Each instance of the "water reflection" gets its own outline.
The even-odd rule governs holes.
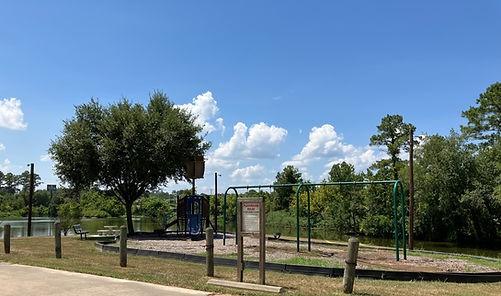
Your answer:
[[[80,221],[82,228],[92,234],[97,234],[97,230],[104,229],[104,225],[116,226],[118,227],[126,224],[126,218],[85,218]],[[33,236],[53,236],[54,228],[55,219],[44,217],[37,217],[32,219],[32,232]],[[28,222],[26,218],[16,219],[0,220],[0,237],[3,237],[3,225],[7,224],[11,224],[11,237],[22,237],[27,236],[27,229]],[[135,231],[151,232],[156,228],[156,224],[149,218],[134,218],[133,221]]]

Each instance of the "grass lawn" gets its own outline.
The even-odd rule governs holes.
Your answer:
[[[11,254],[7,255],[0,252],[0,261],[44,267],[140,281],[216,292],[234,295],[264,295],[266,294],[219,288],[207,285],[204,265],[174,260],[136,256],[129,256],[129,267],[120,269],[118,254],[108,253],[102,253],[94,247],[94,242],[88,241],[81,241],[75,238],[63,238],[63,259],[54,259],[54,238],[36,238],[22,238],[12,239]],[[404,282],[360,279],[355,282],[355,295],[464,295],[498,295],[501,290],[501,283],[485,284],[462,284],[435,282]],[[316,276],[310,276],[287,274],[275,272],[267,272],[267,284],[282,286],[288,290],[286,295],[342,295],[342,279]],[[216,267],[215,273],[217,277],[230,280],[235,279],[236,269],[227,267]],[[257,282],[257,271],[247,270],[245,274],[246,281]]]

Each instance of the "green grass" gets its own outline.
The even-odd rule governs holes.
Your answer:
[[[99,252],[95,247],[93,242],[80,240],[73,238],[63,238],[63,259],[54,258],[54,238],[32,238],[12,239],[11,255],[0,253],[0,261],[44,267],[147,282],[216,292],[228,295],[265,295],[267,294],[228,289],[206,285],[205,265],[175,260],[138,256],[129,256],[127,269],[119,267],[119,254]],[[471,295],[498,295],[501,290],[501,283],[481,284],[461,284],[437,282],[407,282],[359,279],[355,283],[355,295],[375,296],[380,295]],[[310,276],[272,272],[266,272],[267,284],[285,287],[288,295],[342,295],[342,279],[317,276]],[[216,277],[233,281],[236,276],[235,268],[217,266],[215,270]],[[245,280],[249,282],[257,282],[258,274],[256,270],[245,270]]]
[[[276,260],[272,262],[285,264],[300,265],[309,266],[328,267],[341,267],[341,264],[339,264],[330,260],[326,259],[319,258],[303,257],[292,257],[292,258],[277,260]]]

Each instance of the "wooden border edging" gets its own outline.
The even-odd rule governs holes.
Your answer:
[[[208,284],[220,286],[230,288],[234,288],[250,290],[257,291],[265,292],[274,293],[280,294],[285,292],[285,289],[283,287],[264,285],[242,282],[238,282],[216,279],[209,279],[207,283]]]
[[[469,273],[449,272],[418,272],[396,271],[376,270],[356,269],[356,278],[362,278],[388,280],[407,281],[441,281],[459,283],[476,283],[501,282],[501,272]],[[296,265],[267,262],[265,264],[266,270],[288,273],[334,277],[342,277],[344,272],[344,268],[334,268],[311,266]],[[206,256],[152,250],[145,250],[133,248],[127,248],[127,253],[134,255],[180,260],[204,264],[206,259]],[[236,259],[215,257],[214,264],[218,266],[223,266],[236,267]],[[119,249],[117,246],[102,244],[96,241],[96,247],[102,251],[118,253]],[[245,261],[245,268],[258,269],[260,263],[253,261]]]

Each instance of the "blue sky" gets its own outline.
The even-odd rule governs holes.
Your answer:
[[[285,164],[296,164],[311,180],[320,180],[332,162],[348,160],[362,170],[373,160],[384,157],[384,151],[367,145],[381,118],[386,114],[402,114],[407,121],[416,125],[419,133],[445,134],[465,121],[459,116],[489,84],[501,80],[501,1],[324,1],[36,1],[0,1],[0,170],[19,172],[30,162],[35,162],[37,171],[46,183],[58,182],[52,171],[52,163],[44,157],[51,140],[61,132],[63,120],[73,116],[73,107],[95,97],[105,104],[124,97],[145,104],[151,91],[159,89],[167,93],[173,102],[198,113],[213,147],[207,156],[206,180],[200,182],[200,189],[209,192],[214,171],[220,171],[222,185],[269,182]]]

